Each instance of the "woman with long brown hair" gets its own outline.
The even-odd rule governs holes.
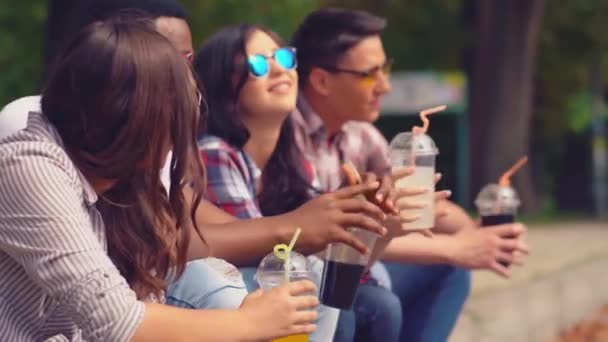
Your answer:
[[[271,291],[249,295],[238,310],[185,310],[162,305],[167,276],[175,271],[178,275],[184,270],[190,238],[203,240],[194,218],[202,194],[204,174],[197,155],[195,137],[198,126],[200,97],[187,62],[148,20],[115,18],[88,26],[68,45],[51,72],[42,95],[42,114],[30,113],[27,128],[0,140],[0,336],[9,340],[69,340],[134,341],[203,340],[208,341],[263,340],[286,335],[311,332],[316,314],[308,309],[318,304],[316,298],[307,294],[314,290],[314,285],[308,281],[296,282]],[[171,188],[168,196],[160,182],[159,173],[169,150],[173,150],[171,162]],[[193,199],[183,197],[184,187],[191,187]],[[187,182],[183,181],[186,174],[198,176]],[[198,236],[190,236],[191,226]]]

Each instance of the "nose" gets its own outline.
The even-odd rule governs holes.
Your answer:
[[[390,80],[390,74],[384,73],[385,72],[380,72],[379,78],[376,84],[376,88],[375,90],[378,95],[382,95],[388,93],[391,89],[392,88]]]
[[[267,60],[269,64],[269,76],[278,76],[283,74],[286,70],[278,64],[278,62],[273,58],[268,58]]]

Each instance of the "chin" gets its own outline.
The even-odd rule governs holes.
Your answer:
[[[287,99],[279,99],[275,101],[274,102],[274,109],[280,112],[290,112],[294,110],[296,106],[296,101],[294,96],[293,98]]]
[[[277,106],[273,106],[273,108],[269,108],[266,112],[267,113],[274,117],[278,117],[283,118],[287,117],[295,108],[295,106],[285,106],[275,105]]]
[[[380,115],[380,111],[378,110],[374,110],[376,111],[372,111],[365,113],[366,114],[362,115],[363,119],[360,121],[364,121],[369,123],[373,123],[378,119]]]

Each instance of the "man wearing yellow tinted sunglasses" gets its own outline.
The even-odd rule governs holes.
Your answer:
[[[367,12],[332,8],[314,11],[302,22],[293,37],[292,44],[297,51],[300,92],[297,111],[293,114],[298,144],[313,164],[319,181],[325,191],[333,191],[343,182],[339,166],[349,160],[360,172],[373,172],[381,177],[389,173],[388,142],[372,124],[379,117],[381,98],[391,90],[389,74],[392,61],[386,56],[380,35],[386,26],[386,21]],[[469,292],[470,276],[468,269],[488,269],[507,277],[510,271],[499,267],[496,255],[504,254],[499,245],[513,244],[512,251],[527,250],[520,238],[523,228],[518,225],[481,229],[456,205],[443,199],[436,207],[448,215],[436,219],[435,235],[432,239],[415,233],[391,240],[383,255],[390,277],[382,276],[383,267],[373,266],[371,275],[363,278],[352,311],[342,311],[334,341],[399,341],[422,342],[447,341]],[[515,239],[508,241],[501,232],[508,229],[517,232]],[[387,289],[392,282],[392,293]]]

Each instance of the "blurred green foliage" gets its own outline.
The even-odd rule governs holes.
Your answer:
[[[6,0],[0,2],[0,107],[17,97],[38,93],[42,72],[42,61],[44,41],[44,31],[47,9],[46,1],[28,0]]]
[[[181,0],[189,12],[195,47],[199,47],[205,38],[224,25],[245,22],[262,24],[274,30],[287,40],[300,22],[311,10],[326,6],[336,6],[364,9],[388,18],[389,25],[384,35],[384,42],[388,54],[396,59],[395,70],[462,70],[475,43],[472,10],[476,0],[280,0]],[[588,130],[589,124],[589,65],[594,61],[600,61],[608,72],[608,0],[570,0],[566,1],[548,1],[541,36],[537,68],[533,144],[546,151],[543,174],[560,166],[564,135],[573,132],[579,134]],[[0,4],[0,106],[20,96],[38,93],[41,79],[47,8],[47,0],[2,0]],[[547,191],[551,187],[540,186]]]
[[[541,36],[538,65],[539,74],[538,85],[538,118],[547,139],[554,139],[569,131],[579,133],[588,128],[590,123],[590,99],[587,93],[590,81],[589,69],[591,64],[596,61],[602,64],[604,68],[604,76],[608,70],[608,36],[606,32],[608,28],[608,1],[602,0],[571,0],[560,2],[548,2],[543,28]]]

